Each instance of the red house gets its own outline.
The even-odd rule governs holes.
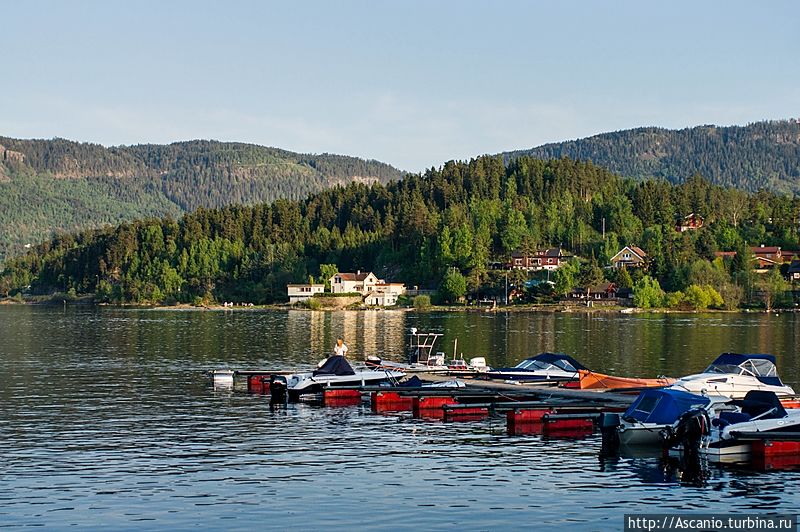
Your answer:
[[[704,223],[704,219],[701,215],[694,213],[690,213],[681,220],[676,226],[676,231],[681,232],[691,230],[695,230],[703,227]]]
[[[780,266],[783,262],[783,257],[781,249],[779,246],[766,246],[762,244],[761,246],[751,248],[753,254],[758,264],[757,269],[764,269],[771,268],[776,265]]]

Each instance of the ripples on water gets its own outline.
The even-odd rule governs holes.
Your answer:
[[[728,468],[710,468],[704,482],[683,484],[657,457],[599,459],[600,439],[595,435],[580,441],[506,435],[504,420],[454,424],[414,420],[407,414],[373,415],[366,406],[327,409],[303,403],[272,411],[266,397],[214,392],[202,372],[217,365],[286,367],[312,363],[324,356],[333,337],[344,330],[358,354],[403,352],[403,330],[412,324],[458,332],[465,352],[490,337],[491,362],[522,358],[514,346],[538,347],[570,333],[568,346],[609,342],[607,337],[624,329],[641,338],[662,337],[663,319],[590,321],[563,316],[550,326],[536,318],[514,317],[509,328],[503,328],[505,317],[421,316],[388,313],[368,317],[363,313],[322,314],[98,311],[16,308],[0,308],[0,361],[3,378],[0,423],[3,445],[0,461],[0,526],[135,528],[325,528],[484,529],[576,526],[581,529],[620,529],[624,512],[685,511],[709,512],[760,511],[795,513],[800,509],[800,472],[788,471],[765,474]],[[733,327],[735,335],[762,325],[745,322],[740,327],[727,316],[707,323],[685,318],[673,327]],[[671,331],[677,342],[634,357],[670,363],[688,336]],[[794,324],[772,324],[771,337],[783,339]],[[594,367],[608,358],[604,354],[592,360]]]

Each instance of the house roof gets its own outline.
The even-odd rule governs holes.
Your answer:
[[[590,293],[602,293],[617,290],[616,285],[612,282],[608,282],[588,287],[579,287],[574,289],[574,292],[579,293],[586,293],[587,291]]]
[[[793,273],[800,273],[800,260],[793,260],[790,265],[788,269],[788,273],[792,274]]]
[[[537,250],[529,254],[526,254],[520,251],[512,252],[511,255],[512,258],[520,258],[543,257],[551,257],[556,258],[565,256],[561,249],[562,248],[550,248],[541,250]]]
[[[629,248],[641,258],[643,259],[646,258],[647,254],[640,248],[636,246],[632,245],[628,246],[627,247]]]
[[[372,275],[372,272],[350,273],[352,272],[339,272],[332,277],[339,277],[344,280],[349,281],[361,281],[365,280],[368,276]]]
[[[608,282],[588,287],[591,292],[606,292],[611,290],[616,291],[616,285],[611,282]]]
[[[315,284],[287,284],[287,287],[323,287],[324,289],[325,284],[319,284],[313,283]]]
[[[612,257],[612,261],[616,259],[627,249],[637,256],[639,259],[643,260],[648,256],[643,250],[638,247],[634,245],[628,245],[623,248],[616,254]]]
[[[764,254],[777,254],[781,252],[781,248],[777,246],[760,246],[751,248],[753,253],[757,255]]]

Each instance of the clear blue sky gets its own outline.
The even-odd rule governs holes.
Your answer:
[[[677,128],[710,123],[726,125],[800,116],[800,1],[745,2],[657,2],[325,1],[243,2],[161,1],[153,2],[0,0],[0,135],[29,138],[62,137],[107,145],[168,142],[197,138],[244,141],[299,151],[342,153],[386,161],[407,170],[418,170],[458,159],[645,125]]]

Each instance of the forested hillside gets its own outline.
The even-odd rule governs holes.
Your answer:
[[[148,220],[57,238],[10,262],[0,278],[0,293],[13,293],[30,284],[32,292],[47,293],[53,291],[97,292],[102,300],[143,302],[213,300],[270,302],[286,300],[286,284],[319,276],[322,264],[335,264],[342,270],[370,270],[410,284],[437,288],[445,277],[463,277],[468,290],[478,294],[492,289],[497,280],[489,266],[516,251],[559,245],[587,259],[556,271],[556,291],[563,293],[580,283],[593,284],[611,276],[623,287],[642,280],[639,272],[611,273],[602,269],[624,243],[636,243],[650,255],[649,275],[670,292],[711,285],[724,298],[726,306],[734,307],[751,294],[754,283],[747,245],[770,244],[797,249],[800,200],[765,192],[754,194],[713,186],[697,174],[678,186],[662,180],[636,181],[619,177],[600,167],[566,159],[544,161],[521,156],[505,166],[500,158],[486,156],[466,162],[449,162],[441,168],[385,185],[358,183],[317,193],[304,200],[197,210],[178,219]],[[697,231],[677,232],[674,223],[690,212],[704,214],[707,225]],[[714,259],[716,250],[738,250],[735,260]]]
[[[336,155],[306,155],[248,144],[194,141],[163,145],[143,145],[106,148],[100,145],[62,140],[22,140],[0,137],[0,261],[7,255],[20,252],[25,244],[36,244],[51,237],[54,232],[73,231],[151,216],[176,216],[199,207],[218,207],[234,204],[253,204],[272,201],[279,198],[299,199],[331,186],[355,181],[384,183],[402,177],[401,171],[383,163]]]
[[[591,162],[627,177],[642,178],[657,177],[676,183],[698,172],[715,184],[751,191],[765,189],[785,193],[800,193],[800,122],[796,120],[753,123],[742,127],[701,126],[679,130],[655,128],[641,128],[602,134],[579,140],[549,144],[530,149],[502,153],[506,161],[524,155],[545,159],[566,157]]]

